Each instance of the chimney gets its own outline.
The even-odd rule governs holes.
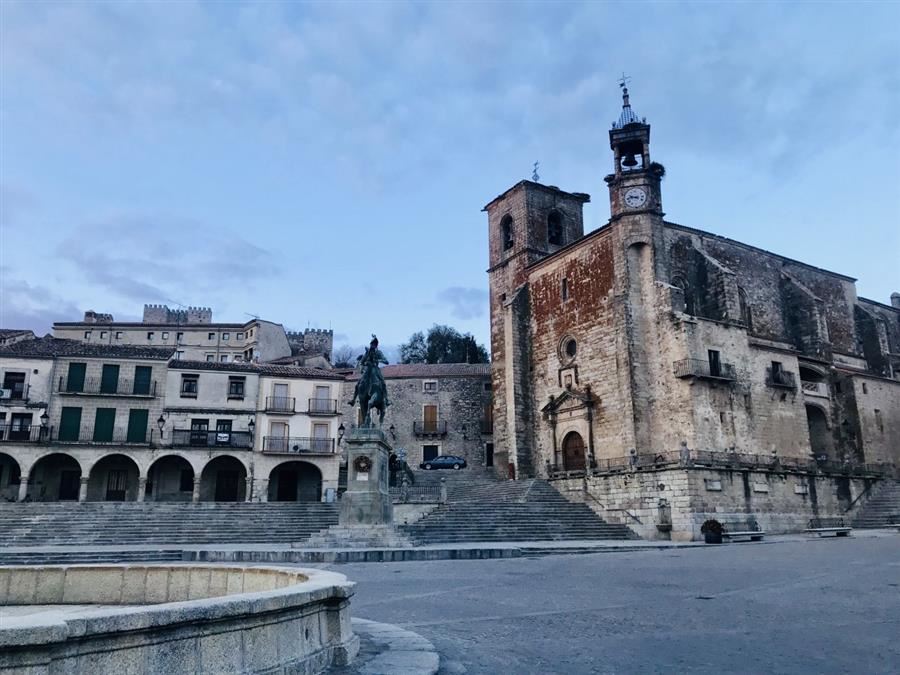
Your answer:
[[[900,292],[893,292],[891,295],[891,305],[895,308],[900,309]]]

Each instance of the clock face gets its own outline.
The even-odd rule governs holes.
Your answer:
[[[647,193],[642,188],[634,187],[627,190],[624,194],[624,201],[626,206],[630,208],[639,208],[647,202]]]

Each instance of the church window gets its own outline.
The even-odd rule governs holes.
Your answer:
[[[742,288],[738,287],[738,291],[740,315],[741,322],[749,329],[752,329],[752,314],[746,291]]]
[[[553,210],[548,216],[548,242],[552,245],[563,245],[563,231],[562,218],[559,211]]]
[[[568,300],[569,296],[569,290],[567,278],[563,278],[561,282],[561,292],[562,300],[564,301]]]
[[[503,248],[504,250],[508,250],[512,248],[514,243],[513,234],[513,220],[511,216],[507,214],[501,221],[501,236]]]
[[[574,337],[570,336],[566,336],[560,341],[559,348],[559,358],[565,363],[569,363],[574,360],[574,359],[577,354],[577,343]]]

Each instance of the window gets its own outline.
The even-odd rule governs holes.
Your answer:
[[[233,357],[233,362],[240,362],[243,360],[242,355],[238,354],[234,354]]]
[[[95,414],[95,420],[93,436],[93,441],[98,442],[112,442],[115,423],[116,408],[97,408]]]
[[[131,443],[143,443],[147,441],[147,435],[149,412],[147,409],[131,409],[129,413],[126,442]]]
[[[133,394],[138,395],[149,395],[151,392],[152,367],[146,366],[136,366],[135,370],[133,386]]]
[[[107,331],[101,331],[100,334],[100,339],[103,340],[107,339],[108,334]]]
[[[228,361],[228,356],[227,354],[223,354],[219,356],[219,361],[224,363]]]
[[[215,360],[215,354],[211,353],[208,353],[204,356],[206,356],[206,361],[209,362],[214,362]]]
[[[483,384],[483,388],[484,392],[491,392],[492,390],[492,386],[490,382],[484,382]]]
[[[577,342],[573,336],[565,336],[560,342],[558,351],[560,359],[563,363],[568,363],[572,361],[577,354]]]
[[[710,376],[717,377],[721,375],[721,369],[720,352],[716,350],[708,350],[708,360]]]
[[[553,210],[548,216],[548,242],[552,245],[563,245],[563,227],[561,214],[557,211]]]
[[[155,335],[155,333],[151,331],[148,331],[147,334],[147,339],[149,340],[153,340]]]
[[[163,332],[162,333],[162,339],[164,340],[168,340],[169,338],[169,332],[165,331]]]
[[[513,220],[511,216],[507,214],[503,218],[500,225],[502,246],[503,250],[508,250],[512,248],[514,244],[513,225]]]
[[[89,340],[91,337],[91,331],[85,331],[84,334],[84,338],[85,340]]]
[[[215,439],[217,445],[230,445],[231,441],[232,420],[217,420],[216,425],[216,434]]]
[[[880,409],[874,409],[874,413],[876,425],[880,433],[884,433],[883,424],[882,414]]]
[[[245,377],[233,376],[235,377],[229,377],[228,390],[228,398],[243,399],[245,390]]]
[[[561,296],[563,301],[567,301],[569,297],[568,281],[564,277],[561,282]]]
[[[438,385],[437,381],[423,381],[423,393],[436,393],[438,390]]]
[[[425,405],[423,408],[423,431],[426,433],[436,433],[438,430],[438,405]]]
[[[180,342],[183,340],[184,334],[183,332],[177,332],[176,335],[176,339],[179,343]]]
[[[251,337],[252,338],[254,333],[254,329],[250,329],[249,333],[249,337]]]
[[[113,364],[103,364],[101,374],[100,393],[107,394],[116,394],[118,391],[119,375],[119,365]]]
[[[67,377],[66,388],[66,392],[82,392],[84,389],[85,376],[86,370],[86,363],[76,363],[74,362],[69,364]]]
[[[181,384],[181,398],[196,398],[198,393],[198,375],[194,374],[183,374]]]
[[[771,364],[771,369],[773,380],[777,381],[779,377],[783,371],[782,362],[772,361]]]
[[[175,353],[175,357],[174,355],[175,360],[182,360],[185,352],[182,350],[177,350]]]
[[[214,332],[210,332],[209,334],[208,332],[208,340],[214,340],[215,338],[215,334]]]
[[[244,333],[240,332],[239,331],[236,335],[236,339],[239,340],[239,341],[244,339]]]
[[[230,333],[226,332],[223,332],[222,335],[222,340],[224,341],[228,341],[230,337]]]
[[[121,331],[116,331],[115,335],[115,339],[120,340],[123,338],[123,332]]]
[[[746,326],[748,330],[752,329],[752,314],[746,291],[740,287],[738,288],[739,308],[741,320]]]
[[[25,399],[26,379],[26,372],[13,372],[9,371],[4,374],[2,389],[11,390],[9,395],[11,399],[17,399],[21,400]]]
[[[868,392],[867,385],[866,383],[862,383],[862,392],[863,394],[867,394]]]

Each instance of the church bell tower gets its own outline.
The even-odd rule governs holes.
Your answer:
[[[650,160],[650,127],[645,118],[639,118],[631,107],[627,82],[628,78],[624,76],[620,81],[623,98],[622,110],[617,121],[613,122],[609,132],[610,146],[613,151],[615,172],[605,177],[610,192],[611,220],[615,221],[625,216],[645,214],[663,217],[660,184],[665,171],[662,165]]]

